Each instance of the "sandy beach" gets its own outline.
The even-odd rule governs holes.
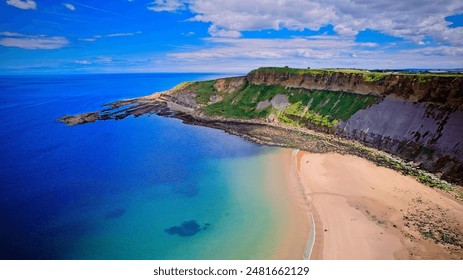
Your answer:
[[[463,204],[440,190],[436,190],[419,183],[413,178],[404,176],[397,172],[374,164],[357,156],[334,154],[315,154],[304,152],[296,152],[291,159],[295,162],[309,215],[313,215],[315,224],[313,249],[310,258],[315,259],[463,259]]]
[[[289,149],[279,149],[279,152],[273,154],[266,164],[267,183],[266,184],[268,197],[273,203],[278,210],[276,214],[281,215],[279,220],[283,220],[279,241],[276,247],[277,249],[271,258],[281,260],[287,259],[294,260],[298,260],[303,259],[310,229],[307,204],[304,197],[298,176],[297,168],[293,150]]]

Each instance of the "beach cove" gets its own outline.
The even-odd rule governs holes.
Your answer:
[[[120,74],[109,75],[10,77],[0,80],[3,96],[0,127],[6,136],[1,141],[1,216],[8,226],[1,234],[2,259],[315,259],[461,259],[462,204],[446,193],[420,184],[416,180],[358,157],[341,153],[356,151],[360,145],[336,153],[331,140],[262,124],[219,120],[188,125],[177,119],[149,114],[135,118],[130,116],[123,120],[99,122],[70,127],[52,120],[69,113],[88,112],[116,99],[131,98],[170,88],[184,80],[210,79],[216,76],[181,74]],[[324,153],[311,153],[253,143],[271,144],[273,139],[287,139],[303,144],[306,149],[332,151]]]
[[[461,232],[463,221],[463,204],[442,191],[430,188],[419,183],[415,179],[402,175],[397,172],[374,164],[364,159],[355,156],[329,153],[325,154],[317,154],[298,151],[295,157],[300,178],[309,211],[314,216],[315,235],[311,259],[463,259]]]
[[[0,234],[1,259],[289,259],[303,259],[308,231],[306,212],[290,180],[291,150],[287,150],[255,144],[219,130],[183,124],[180,120],[153,115],[72,127],[53,121],[67,112],[83,112],[99,108],[100,104],[123,98],[128,98],[169,88],[183,80],[206,78],[211,76],[183,74],[118,74],[110,75],[11,77],[0,79],[0,86],[3,92],[0,130],[4,133],[0,147],[1,218],[7,225]]]

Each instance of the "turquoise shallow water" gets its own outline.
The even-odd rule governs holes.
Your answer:
[[[133,97],[167,89],[182,81],[217,77],[213,75],[167,74],[0,77],[0,111],[2,135],[0,149],[0,217],[4,226],[0,232],[0,255],[3,259],[270,259],[278,248],[283,220],[280,210],[267,192],[266,165],[279,149],[260,146],[217,130],[181,124],[180,120],[150,116],[67,127],[54,121],[58,116],[98,109],[101,104],[123,98]]]

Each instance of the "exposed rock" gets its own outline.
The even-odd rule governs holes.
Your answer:
[[[268,100],[264,100],[266,101],[261,101],[257,104],[256,109],[257,110],[261,110],[266,108],[271,105],[272,105],[270,101]]]
[[[214,94],[212,95],[211,95],[209,104],[213,104],[219,102],[223,100],[223,96],[222,95]]]
[[[348,73],[332,71],[324,74],[318,75],[311,74],[283,73],[267,69],[258,69],[251,72],[246,76],[249,83],[260,85],[280,85],[288,87],[351,92],[359,94],[371,94],[379,96],[387,95],[393,95],[412,102],[429,102],[463,110],[463,77],[439,76],[433,76],[420,80],[420,75],[393,74],[387,75],[382,79],[374,81],[366,81],[364,76],[360,73]]]
[[[282,94],[278,94],[274,96],[270,102],[274,108],[282,112],[288,107],[289,103],[287,96]]]
[[[338,128],[338,133],[346,137],[357,139],[372,144],[379,147],[383,146],[379,141],[390,140],[412,142],[431,148],[436,149],[447,154],[455,155],[459,160],[463,160],[463,146],[459,146],[463,138],[463,129],[458,129],[457,124],[463,124],[463,114],[460,110],[455,112],[449,111],[445,111],[420,103],[416,104],[396,98],[388,97],[382,101],[368,108],[357,112],[348,120],[342,123]],[[445,128],[439,129],[442,124]],[[392,151],[396,153],[401,151]],[[442,123],[446,120],[446,124]]]
[[[203,109],[205,105],[197,103],[195,88],[185,83],[169,91],[144,97],[110,103],[108,109],[74,116],[63,116],[59,120],[67,124],[72,125],[110,119],[122,119],[130,115],[137,116],[154,113],[159,115],[179,118],[189,123],[219,128],[259,143],[280,145],[321,152],[328,150],[329,145],[313,144],[308,140],[304,141],[299,133],[312,129],[327,133],[333,133],[344,138],[357,140],[369,146],[398,156],[407,161],[412,161],[411,165],[430,171],[452,182],[463,184],[463,76],[450,77],[444,76],[428,76],[421,80],[419,75],[384,75],[378,80],[366,81],[364,76],[360,74],[337,72],[323,72],[319,75],[283,73],[269,70],[255,70],[244,77],[220,79],[215,82],[214,89],[219,92],[211,95],[211,103],[220,101],[224,94],[231,94],[241,91],[247,82],[262,85],[280,85],[293,88],[338,90],[343,97],[348,92],[362,94],[371,93],[386,98],[378,98],[376,103],[365,109],[359,110],[336,126],[322,129],[320,127],[308,125],[304,128],[295,128],[295,132],[277,129],[282,124],[277,124],[279,117],[272,111],[270,115],[251,121],[260,125],[251,125],[241,120],[232,122],[222,116],[207,116]],[[293,94],[305,94],[295,92],[290,95],[278,94],[271,99],[257,102],[256,110],[262,110],[271,105],[282,113],[290,103],[287,97]],[[335,99],[326,98],[316,106],[331,106],[325,110],[338,110],[346,108],[346,104],[338,104]],[[304,114],[315,99],[311,98],[302,114]],[[238,99],[233,98],[231,104],[235,105]],[[348,153],[356,153],[349,149]]]
[[[245,86],[247,81],[245,76],[241,77],[237,77],[229,78],[217,79],[214,85],[215,90],[219,92],[226,93],[235,93],[239,91]]]
[[[73,116],[69,115],[61,116],[58,120],[67,124],[68,125],[72,125],[86,123],[90,123],[94,122],[99,119],[99,113],[97,112],[93,112],[89,113],[86,113],[78,115]]]

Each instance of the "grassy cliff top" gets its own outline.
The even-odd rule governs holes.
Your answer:
[[[254,73],[260,71],[267,71],[276,73],[289,74],[306,75],[304,74],[313,75],[331,75],[335,73],[342,73],[347,74],[362,75],[368,78],[372,78],[377,80],[390,75],[400,75],[416,77],[463,77],[463,73],[443,72],[410,72],[403,70],[372,70],[349,68],[323,68],[319,69],[305,68],[273,67],[261,67],[252,71],[249,73]]]

